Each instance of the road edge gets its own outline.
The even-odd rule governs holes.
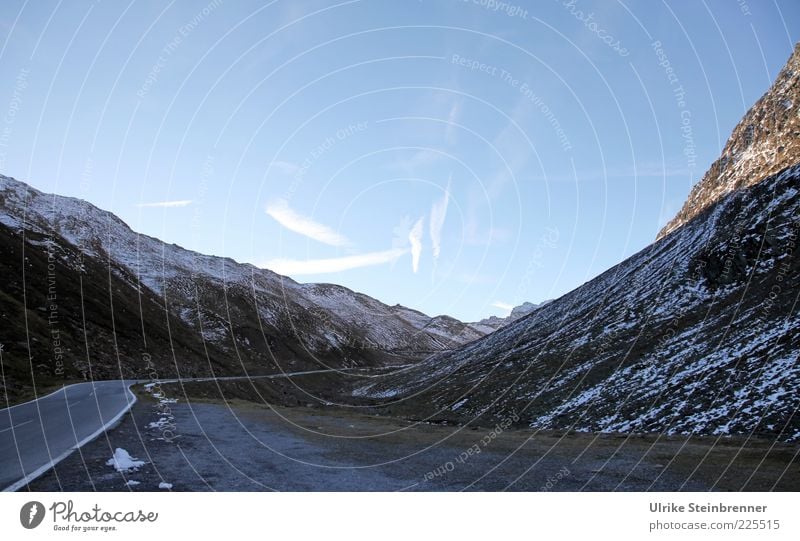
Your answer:
[[[66,451],[46,464],[35,470],[21,479],[2,489],[2,492],[15,492],[27,485],[51,469],[81,447],[89,443],[106,431],[118,424],[123,416],[129,412],[132,407],[138,400],[136,394],[132,392],[131,387],[140,382],[134,381],[127,386],[126,391],[132,399],[118,414],[96,431],[88,436]]]
[[[67,384],[45,395],[34,398],[21,403],[8,406],[4,408],[0,409],[0,413],[9,410],[35,402],[41,399],[47,398],[73,386],[80,385],[87,383],[93,383],[91,382],[77,382],[75,383]]]

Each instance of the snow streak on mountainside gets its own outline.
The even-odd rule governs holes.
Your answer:
[[[43,269],[29,269],[26,288],[47,274],[47,257],[55,254],[52,281],[55,296],[61,289],[61,308],[65,309],[67,290],[78,281],[99,287],[105,305],[118,308],[116,316],[139,321],[138,307],[124,305],[120,292],[143,295],[164,313],[163,327],[187,328],[195,336],[184,336],[200,353],[210,348],[217,352],[214,370],[238,374],[242,369],[267,371],[398,365],[467,343],[486,333],[444,315],[433,318],[401,306],[390,307],[372,298],[333,284],[301,284],[272,272],[228,259],[200,254],[134,232],[116,216],[79,199],[44,194],[19,181],[0,175],[0,231],[7,263],[3,268],[5,282],[21,285],[17,291],[1,290],[0,305],[5,315],[23,309],[47,312],[46,297],[38,305],[21,307],[24,271],[17,253],[23,247],[26,254],[44,255]],[[115,357],[123,356],[127,375],[142,375],[146,368],[135,360],[140,352],[118,351],[110,343],[95,354],[96,369],[105,363],[116,364]],[[192,365],[196,360],[175,359],[175,368],[166,367],[170,374]],[[66,330],[81,335],[80,321],[61,321]],[[31,356],[34,365],[50,366],[46,359],[17,351],[17,358]],[[83,303],[81,291],[70,291],[69,304]],[[24,321],[9,321],[5,335]],[[77,343],[69,355],[82,356]],[[14,344],[24,344],[19,337]]]
[[[784,105],[768,128],[769,134],[754,136],[762,149],[771,146],[779,155],[762,159],[742,154],[742,148],[733,142],[731,152],[738,157],[720,174],[707,173],[684,210],[657,242],[587,283],[516,322],[455,351],[437,355],[390,378],[354,388],[353,397],[363,403],[383,404],[380,409],[418,418],[459,421],[508,419],[514,412],[523,425],[545,429],[574,429],[587,431],[728,434],[761,434],[787,441],[800,441],[800,315],[797,304],[800,293],[800,254],[797,244],[800,227],[800,146],[792,133],[800,110],[798,99]],[[747,115],[745,126],[756,119],[772,118],[775,96],[797,96],[797,49],[772,89]]]

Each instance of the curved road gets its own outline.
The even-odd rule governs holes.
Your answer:
[[[150,380],[109,380],[73,384],[33,401],[0,410],[0,491],[16,491],[47,471],[78,448],[94,439],[118,422],[137,400],[129,388],[133,384],[150,382]],[[181,381],[201,381],[267,378],[271,379],[339,371],[348,371],[353,369],[325,369],[269,375],[196,378],[185,378]],[[172,383],[180,380],[170,379],[160,383]]]
[[[97,437],[114,424],[127,412],[136,400],[129,388],[136,380],[115,380],[81,383],[67,386],[51,394],[33,401],[0,410],[0,488],[4,491],[18,490],[65,458],[73,451]]]

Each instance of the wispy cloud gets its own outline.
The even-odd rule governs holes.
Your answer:
[[[291,175],[296,173],[302,169],[298,164],[292,162],[284,161],[277,160],[272,162],[272,166],[279,171]]]
[[[445,134],[445,138],[448,143],[453,144],[456,142],[457,136],[457,128],[455,124],[458,123],[462,108],[462,103],[460,100],[453,103],[448,114],[447,122],[447,126]]]
[[[351,242],[347,238],[325,225],[317,222],[310,218],[302,215],[290,208],[287,201],[283,199],[279,199],[267,205],[265,212],[284,227],[294,232],[325,244],[338,247],[350,246]]]
[[[408,246],[409,242],[408,238],[411,231],[411,217],[407,215],[402,217],[398,225],[393,228],[392,233],[392,248],[404,248]]]
[[[414,273],[417,273],[419,266],[419,262],[422,250],[422,238],[424,222],[424,217],[421,217],[415,224],[407,237],[411,247],[412,263],[412,269]]]
[[[165,201],[145,203],[141,203],[137,205],[137,207],[144,208],[171,208],[184,207],[189,205],[194,201],[190,200],[173,200],[169,201]]]
[[[300,260],[288,259],[277,259],[265,262],[259,266],[281,274],[297,276],[297,275],[324,274],[339,272],[358,268],[378,265],[391,262],[407,253],[409,249],[400,249],[396,248],[389,250],[336,258]]]
[[[514,306],[510,304],[499,301],[492,302],[492,306],[506,311],[510,313],[513,310]]]
[[[448,179],[448,183],[443,196],[440,200],[434,203],[431,208],[430,217],[429,231],[432,243],[434,260],[438,259],[441,249],[441,238],[442,230],[445,220],[449,203],[452,176]]]

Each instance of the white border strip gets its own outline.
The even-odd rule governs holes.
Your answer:
[[[38,397],[28,401],[18,404],[13,405],[6,408],[0,409],[0,414],[7,411],[26,405],[31,404],[39,400],[44,399],[66,390],[66,389],[75,386],[93,382],[78,382],[71,384],[62,386],[62,387],[46,395]]]

